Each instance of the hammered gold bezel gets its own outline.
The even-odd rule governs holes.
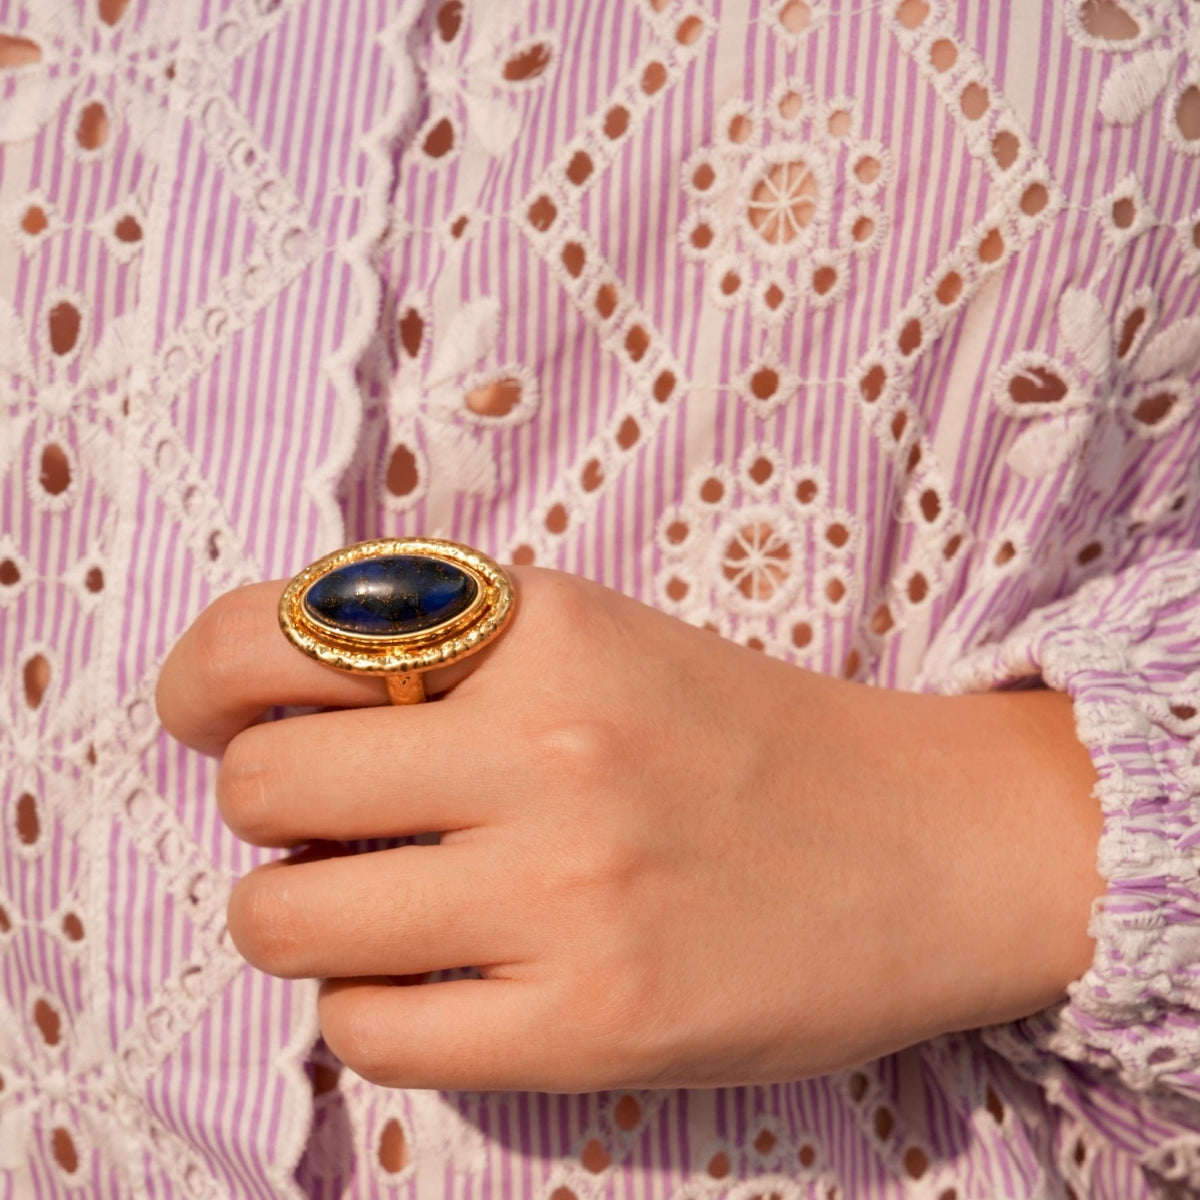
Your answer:
[[[303,653],[334,668],[359,674],[401,675],[447,665],[482,649],[501,632],[512,612],[515,597],[511,582],[503,569],[489,557],[460,543],[428,538],[376,539],[351,545],[320,558],[293,577],[281,597],[278,613],[283,634]],[[307,612],[302,601],[309,588],[318,580],[337,569],[384,554],[422,556],[446,561],[467,572],[477,582],[477,595],[466,610],[447,621],[424,630],[387,637],[363,635],[357,637],[322,624]]]

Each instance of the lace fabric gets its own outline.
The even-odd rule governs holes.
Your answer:
[[[5,832],[0,857],[0,1195],[671,1197],[1137,1197],[1198,1187],[1196,876],[1200,231],[1196,5],[1059,2],[991,12],[942,0],[550,3],[73,0],[0,3],[0,764]],[[344,539],[418,532],[470,541],[498,557],[573,569],[793,663],[886,686],[975,691],[1038,677],[1070,694],[1101,779],[1107,896],[1094,915],[1097,961],[1061,1008],[1014,1026],[943,1039],[829,1078],[763,1088],[551,1098],[383,1092],[349,1076],[317,1041],[312,988],[251,973],[222,925],[228,882],[261,859],[222,828],[212,800],[213,767],[165,739],[153,714],[155,671],[176,636],[213,596],[244,581],[287,574]]]

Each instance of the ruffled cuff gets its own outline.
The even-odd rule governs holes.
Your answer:
[[[956,665],[946,682],[951,691],[985,691],[1037,679],[1073,697],[1078,735],[1088,749],[1100,779],[1095,793],[1105,815],[1098,862],[1109,888],[1094,907],[1089,931],[1097,943],[1093,966],[1068,989],[1068,1001],[1008,1032],[1026,1047],[1117,1075],[1129,1090],[1157,1093],[1173,1121],[1200,1130],[1200,551],[1183,551],[1159,556],[1113,577],[1092,581],[1073,596],[1038,610],[997,644],[974,651]]]

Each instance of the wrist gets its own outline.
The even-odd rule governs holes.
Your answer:
[[[913,733],[928,764],[930,818],[944,866],[931,883],[937,906],[929,928],[938,940],[925,948],[937,957],[929,982],[951,1001],[944,1013],[948,1031],[1019,1019],[1065,998],[1067,985],[1082,974],[1091,962],[1095,945],[1087,932],[1092,905],[1106,887],[1096,865],[1103,816],[1094,793],[1096,776],[1087,753],[1076,737],[1071,700],[1060,692],[1030,691],[959,697],[923,697]]]

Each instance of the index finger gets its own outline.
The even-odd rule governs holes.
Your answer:
[[[257,722],[268,709],[281,705],[332,707],[361,707],[388,703],[386,685],[381,678],[353,675],[329,667],[303,655],[287,642],[278,626],[278,605],[287,581],[272,581],[239,588],[218,598],[186,630],[168,656],[159,679],[156,696],[159,715],[168,732],[188,746],[218,756],[237,733]]]

